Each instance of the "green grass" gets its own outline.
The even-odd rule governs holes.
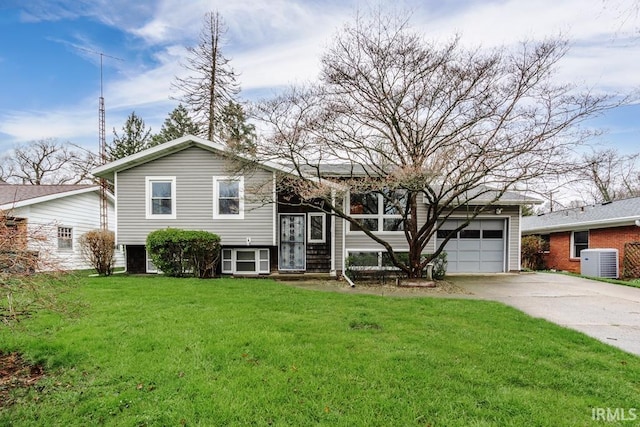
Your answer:
[[[577,273],[560,271],[544,271],[547,272],[557,274],[562,274],[593,280],[613,284],[623,285],[626,286],[640,288],[640,279],[630,279],[626,280],[618,279],[605,278],[601,277],[585,276]]]
[[[0,329],[0,350],[23,352],[28,359],[46,364],[48,376],[27,392],[17,393],[15,404],[0,411],[0,425],[101,425],[124,426],[228,425],[451,426],[583,426],[604,424],[592,419],[592,408],[633,408],[640,405],[640,359],[577,333],[528,316],[501,304],[476,300],[429,298],[388,298],[297,289],[267,280],[218,279],[209,280],[116,276],[107,278],[88,278],[72,294],[84,303],[81,315],[71,318],[45,312],[24,321],[20,330]]]

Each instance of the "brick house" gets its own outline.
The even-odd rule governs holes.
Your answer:
[[[547,268],[580,273],[580,250],[590,248],[613,248],[618,250],[619,256],[619,275],[623,277],[623,264],[626,243],[640,242],[640,197],[627,199],[575,208],[535,216],[523,217],[521,231],[523,236],[528,235],[540,235],[548,244],[544,256],[545,263]]]

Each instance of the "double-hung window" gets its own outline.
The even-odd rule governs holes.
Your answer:
[[[214,194],[213,197],[214,201],[213,214],[214,218],[244,219],[244,177],[213,177],[213,183]]]
[[[352,193],[350,196],[350,206],[349,211],[352,217],[357,220],[357,225],[350,223],[350,231],[360,231],[364,228],[371,231],[378,232],[390,232],[403,231],[404,224],[402,213],[406,204],[406,192],[399,190],[387,190],[382,192]]]
[[[570,256],[573,258],[580,258],[580,252],[584,249],[588,249],[589,231],[573,231],[571,238],[572,242],[571,248],[571,252]]]
[[[146,219],[176,219],[176,177],[146,177]]]

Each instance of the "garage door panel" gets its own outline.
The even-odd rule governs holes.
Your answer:
[[[504,219],[480,219],[471,222],[464,233],[460,232],[458,237],[449,241],[445,247],[448,259],[448,272],[503,272],[505,267],[505,242],[507,237]],[[441,226],[446,229],[450,229],[462,224],[462,220],[448,220]]]
[[[482,220],[482,229],[485,230],[503,230],[504,228],[504,221],[502,220]]]
[[[473,261],[478,262],[481,260],[480,253],[477,251],[459,251],[458,254],[458,261]]]
[[[479,272],[486,273],[502,272],[504,267],[503,268],[503,264],[502,260],[498,262],[484,262],[480,265],[480,269]]]
[[[480,240],[469,241],[465,240],[460,240],[459,243],[458,250],[461,251],[479,251],[481,247]]]
[[[501,267],[502,267],[503,257],[503,252],[501,251],[483,251],[482,255],[481,256],[481,261],[486,262],[497,262],[501,263]]]
[[[461,261],[457,263],[458,272],[480,272],[479,268],[480,266],[477,262]]]
[[[445,250],[450,251],[458,251],[458,241],[456,240],[450,240],[445,246]]]
[[[502,240],[483,240],[482,243],[482,251],[498,251],[502,252],[504,247],[504,241]]]

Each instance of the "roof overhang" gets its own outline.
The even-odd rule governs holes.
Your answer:
[[[523,196],[516,199],[513,199],[508,197],[498,197],[497,199],[491,198],[475,197],[477,198],[470,197],[465,201],[463,196],[457,203],[461,206],[465,205],[478,206],[494,205],[507,206],[516,206],[529,205],[533,204],[538,205],[544,203],[544,201],[539,199]],[[423,195],[423,203],[429,204],[430,203],[427,197]],[[513,195],[514,191],[508,193]]]
[[[536,234],[545,234],[555,232],[560,232],[580,230],[618,227],[636,225],[639,220],[640,222],[640,216],[631,216],[629,217],[615,218],[603,220],[585,221],[579,221],[571,223],[559,224],[548,226],[544,226],[527,229],[520,228],[523,235]]]
[[[93,186],[85,188],[69,191],[60,192],[48,195],[7,203],[0,205],[0,210],[4,211],[23,207],[58,199],[91,192],[95,192],[100,190],[100,186]],[[107,191],[107,195],[112,202],[114,199],[113,195]]]

